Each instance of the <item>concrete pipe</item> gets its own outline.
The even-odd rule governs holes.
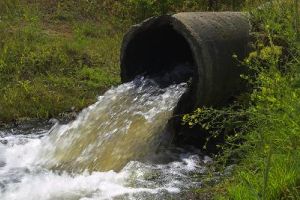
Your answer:
[[[221,105],[227,102],[240,89],[241,83],[240,75],[243,69],[239,67],[232,55],[237,55],[238,59],[243,59],[248,53],[248,48],[250,26],[248,18],[244,13],[234,12],[189,12],[151,18],[137,25],[133,26],[129,32],[125,35],[121,51],[121,76],[122,82],[127,82],[133,80],[136,76],[141,74],[150,76],[154,74],[164,73],[179,68],[186,69],[180,71],[181,81],[190,81],[188,90],[179,101],[175,114],[187,113],[200,106],[210,106]]]

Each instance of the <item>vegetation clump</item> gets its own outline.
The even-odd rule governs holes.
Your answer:
[[[300,195],[300,148],[300,89],[299,85],[300,77],[299,70],[300,62],[299,39],[297,33],[298,26],[295,22],[298,10],[295,10],[295,1],[272,1],[267,5],[251,11],[251,16],[255,41],[253,45],[253,51],[241,64],[249,69],[248,73],[241,76],[248,82],[249,91],[239,96],[232,106],[218,109],[214,108],[200,108],[190,114],[184,116],[183,121],[191,126],[200,125],[210,133],[211,139],[225,133],[225,144],[220,144],[221,154],[215,159],[221,164],[227,166],[231,164],[235,165],[234,174],[220,184],[218,188],[223,188],[223,193],[219,195],[219,199],[298,199]]]

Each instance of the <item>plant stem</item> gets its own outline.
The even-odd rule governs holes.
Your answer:
[[[295,0],[295,27],[297,36],[297,40],[300,40],[299,25],[299,0]]]
[[[269,175],[271,164],[271,158],[272,154],[271,149],[270,149],[267,156],[265,163],[264,179],[263,186],[263,198],[261,199],[266,200],[267,198],[267,191],[268,183]]]

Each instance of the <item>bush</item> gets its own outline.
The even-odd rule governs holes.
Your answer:
[[[213,138],[221,134],[226,133],[225,144],[220,145],[222,153],[217,160],[223,165],[238,164],[231,178],[222,183],[220,187],[225,187],[227,191],[221,199],[295,199],[299,198],[300,162],[300,105],[299,68],[300,52],[295,30],[294,21],[295,14],[293,1],[273,1],[272,3],[251,13],[256,34],[256,41],[253,45],[254,50],[241,64],[249,68],[249,73],[242,76],[249,84],[251,89],[248,93],[244,94],[230,107],[218,109],[212,108],[200,108],[191,114],[184,116],[183,120],[191,126],[198,124],[209,131]]]

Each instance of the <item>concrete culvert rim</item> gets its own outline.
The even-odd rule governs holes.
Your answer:
[[[193,130],[181,125],[181,116],[194,110],[195,108],[204,106],[209,107],[216,107],[227,105],[246,87],[240,76],[246,69],[240,66],[237,60],[232,58],[235,54],[238,60],[242,60],[249,54],[250,31],[250,27],[249,19],[245,13],[239,12],[187,12],[177,14],[151,18],[137,25],[133,26],[124,38],[121,51],[121,76],[122,82],[127,82],[131,81],[138,75],[154,76],[159,73],[163,74],[167,72],[176,77],[176,70],[178,66],[182,69],[179,73],[179,78],[177,81],[185,82],[191,79],[188,84],[188,89],[181,97],[174,110],[173,116],[169,121],[168,126],[178,137],[178,142],[193,144],[197,137],[203,138],[202,131],[197,129]]]
[[[137,25],[133,26],[124,38],[121,51],[121,78],[122,82],[128,82],[133,80],[137,75],[152,76],[159,74],[169,73],[171,78],[168,84],[184,82],[189,82],[189,86],[187,91],[181,98],[174,112],[175,115],[190,112],[197,107],[206,106],[215,106],[224,105],[243,88],[243,83],[241,83],[240,74],[244,71],[232,57],[235,54],[242,61],[248,53],[249,35],[250,27],[249,20],[245,13],[235,12],[189,12],[151,18]],[[177,74],[175,70],[180,69]]]
[[[197,66],[195,56],[192,47],[193,42],[189,40],[194,39],[189,35],[190,33],[182,23],[172,16],[168,15],[152,18],[151,18],[144,22],[140,25],[136,25],[124,38],[121,54],[121,76],[122,82],[127,82],[133,80],[138,75],[142,75],[152,77],[168,73],[172,73],[172,81],[168,82],[165,86],[174,83],[187,82],[187,81],[198,77],[196,74]]]

